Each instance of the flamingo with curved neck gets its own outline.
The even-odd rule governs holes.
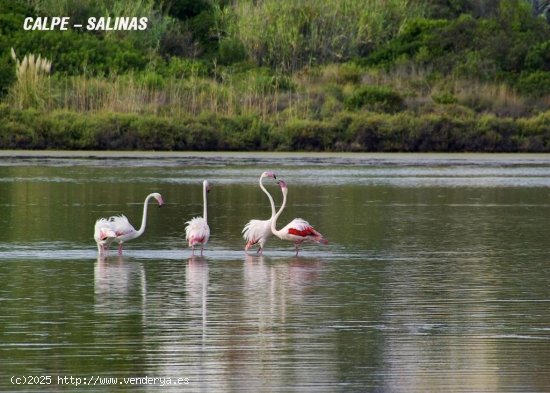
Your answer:
[[[272,236],[271,225],[271,221],[276,213],[274,201],[272,197],[263,184],[263,180],[265,177],[276,179],[276,174],[270,171],[266,171],[261,174],[259,181],[259,185],[261,189],[267,196],[269,200],[271,208],[271,217],[267,220],[252,219],[246,224],[242,231],[243,237],[247,242],[245,246],[245,251],[257,244],[260,245],[256,253],[262,256],[264,247],[268,239]]]
[[[186,222],[187,225],[185,229],[186,235],[186,239],[189,245],[192,249],[192,255],[194,255],[195,245],[201,245],[201,257],[203,254],[204,245],[208,242],[210,235],[210,229],[207,222],[207,195],[210,190],[210,186],[207,180],[203,180],[203,217],[195,217],[189,221]]]
[[[282,240],[292,241],[295,244],[296,256],[298,256],[299,250],[299,245],[304,242],[311,242],[323,244],[328,244],[328,240],[324,238],[322,234],[317,231],[306,221],[301,218],[296,218],[280,230],[276,229],[277,220],[285,208],[286,206],[288,190],[286,183],[281,179],[278,183],[280,186],[283,196],[283,201],[281,206],[271,221],[271,229],[272,233]]]
[[[115,241],[119,243],[118,250],[120,256],[122,253],[122,246],[124,242],[134,239],[140,236],[144,233],[146,227],[148,204],[149,200],[153,198],[156,199],[160,208],[164,203],[162,196],[158,193],[150,193],[145,199],[143,209],[142,221],[139,230],[136,230],[130,223],[125,215],[113,216],[109,217],[108,219],[102,218],[96,221],[94,237],[98,245],[98,249],[100,253],[106,251],[111,242]]]

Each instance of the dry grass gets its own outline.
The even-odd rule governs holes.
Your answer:
[[[17,69],[17,81],[10,91],[10,104],[17,109],[34,108],[51,110],[60,109],[78,112],[104,112],[137,113],[176,117],[197,116],[203,113],[211,113],[228,117],[253,115],[265,120],[278,122],[296,119],[319,119],[328,118],[343,110],[343,102],[359,85],[388,86],[405,98],[406,109],[419,113],[428,112],[437,104],[454,103],[470,108],[479,113],[490,112],[503,116],[518,117],[531,113],[534,105],[505,83],[487,83],[449,77],[433,78],[430,69],[409,66],[386,71],[378,69],[365,69],[351,63],[335,64],[303,70],[292,77],[291,84],[295,87],[285,90],[259,74],[219,75],[215,78],[195,75],[185,78],[163,78],[154,73],[115,75],[104,77],[79,76],[50,79],[51,62],[44,58],[30,54],[19,60],[12,50]],[[548,102],[536,104],[548,108]]]
[[[161,87],[151,85],[139,75],[128,74],[119,76],[91,78],[80,76],[64,79],[64,83],[58,86],[58,98],[49,109],[62,109],[80,112],[103,112],[139,113],[178,117],[189,116],[197,116],[203,113],[212,113],[225,116],[256,115],[266,119],[295,104],[297,99],[288,98],[297,94],[274,88],[272,92],[265,92],[253,84],[246,81],[234,81],[229,79],[221,82],[211,78],[193,77],[183,79],[171,78],[166,80]]]

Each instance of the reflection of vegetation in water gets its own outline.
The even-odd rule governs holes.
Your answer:
[[[92,149],[146,149],[394,151],[548,151],[549,147],[548,112],[550,26],[541,15],[548,15],[550,4],[544,0],[460,1],[354,0],[277,1],[273,0],[224,2],[194,1],[88,1],[54,2],[49,0],[17,1],[0,0],[3,36],[0,40],[0,147]],[[149,18],[149,28],[144,32],[24,31],[20,28],[26,15],[69,15],[76,23],[92,16],[115,16],[135,13]],[[32,84],[17,76],[9,48],[14,48],[20,58],[32,53],[52,61],[52,76],[37,78]]]

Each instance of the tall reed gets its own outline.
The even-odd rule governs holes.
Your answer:
[[[234,3],[231,9],[233,17],[224,16],[227,22],[227,31],[230,36],[240,40],[245,46],[251,59],[260,65],[265,65],[291,72],[312,64],[319,64],[331,61],[341,61],[368,51],[374,46],[396,34],[406,20],[423,14],[424,9],[420,2],[404,0],[303,0],[290,1],[269,0],[247,0]]]
[[[62,79],[63,83],[58,83],[56,97],[50,109],[62,109],[80,112],[105,112],[140,113],[174,117],[197,116],[207,112],[225,116],[253,115],[265,119],[279,115],[283,110],[296,112],[298,103],[307,101],[307,94],[280,89],[275,85],[269,91],[252,76],[240,77],[227,77],[221,81],[211,78],[196,76],[185,78],[168,78],[159,86],[149,84],[143,75],[131,73],[123,75],[115,75],[108,77],[94,77],[78,76]]]

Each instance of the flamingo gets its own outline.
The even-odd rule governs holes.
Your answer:
[[[144,233],[146,225],[148,203],[151,198],[156,198],[160,208],[164,203],[162,196],[158,193],[150,193],[145,199],[143,209],[143,213],[141,226],[139,230],[137,230],[131,225],[126,216],[122,215],[109,217],[108,219],[102,218],[96,221],[94,237],[98,245],[98,249],[100,253],[108,249],[111,242],[115,241],[119,243],[118,250],[118,254],[122,256],[122,246],[124,242],[134,239],[140,236]]]
[[[203,217],[195,217],[189,221],[186,222],[187,226],[185,228],[186,235],[186,239],[189,245],[192,249],[192,256],[194,253],[195,245],[200,244],[201,246],[201,256],[203,255],[203,251],[204,245],[208,242],[210,234],[210,230],[207,221],[207,194],[210,190],[209,184],[207,180],[203,180],[203,198],[204,208]]]
[[[110,244],[116,236],[116,234],[112,228],[111,221],[105,218],[101,218],[96,221],[94,229],[94,238],[97,244],[99,254],[102,255],[108,248]]]
[[[282,180],[278,181],[283,195],[283,201],[279,210],[272,219],[271,226],[272,233],[282,240],[286,240],[294,242],[296,251],[296,256],[298,256],[299,250],[299,245],[304,242],[311,242],[323,244],[328,244],[328,240],[324,238],[322,234],[317,231],[306,221],[301,218],[296,218],[280,230],[275,229],[278,217],[280,216],[286,205],[288,190],[286,183]]]
[[[259,180],[260,187],[267,196],[270,202],[272,213],[270,219],[264,220],[252,219],[246,224],[242,232],[243,233],[243,237],[247,242],[244,249],[247,250],[258,243],[259,247],[256,254],[262,255],[265,244],[272,235],[271,226],[271,221],[275,215],[276,212],[273,198],[263,185],[262,180],[266,177],[276,179],[275,173],[268,171],[262,173]]]

